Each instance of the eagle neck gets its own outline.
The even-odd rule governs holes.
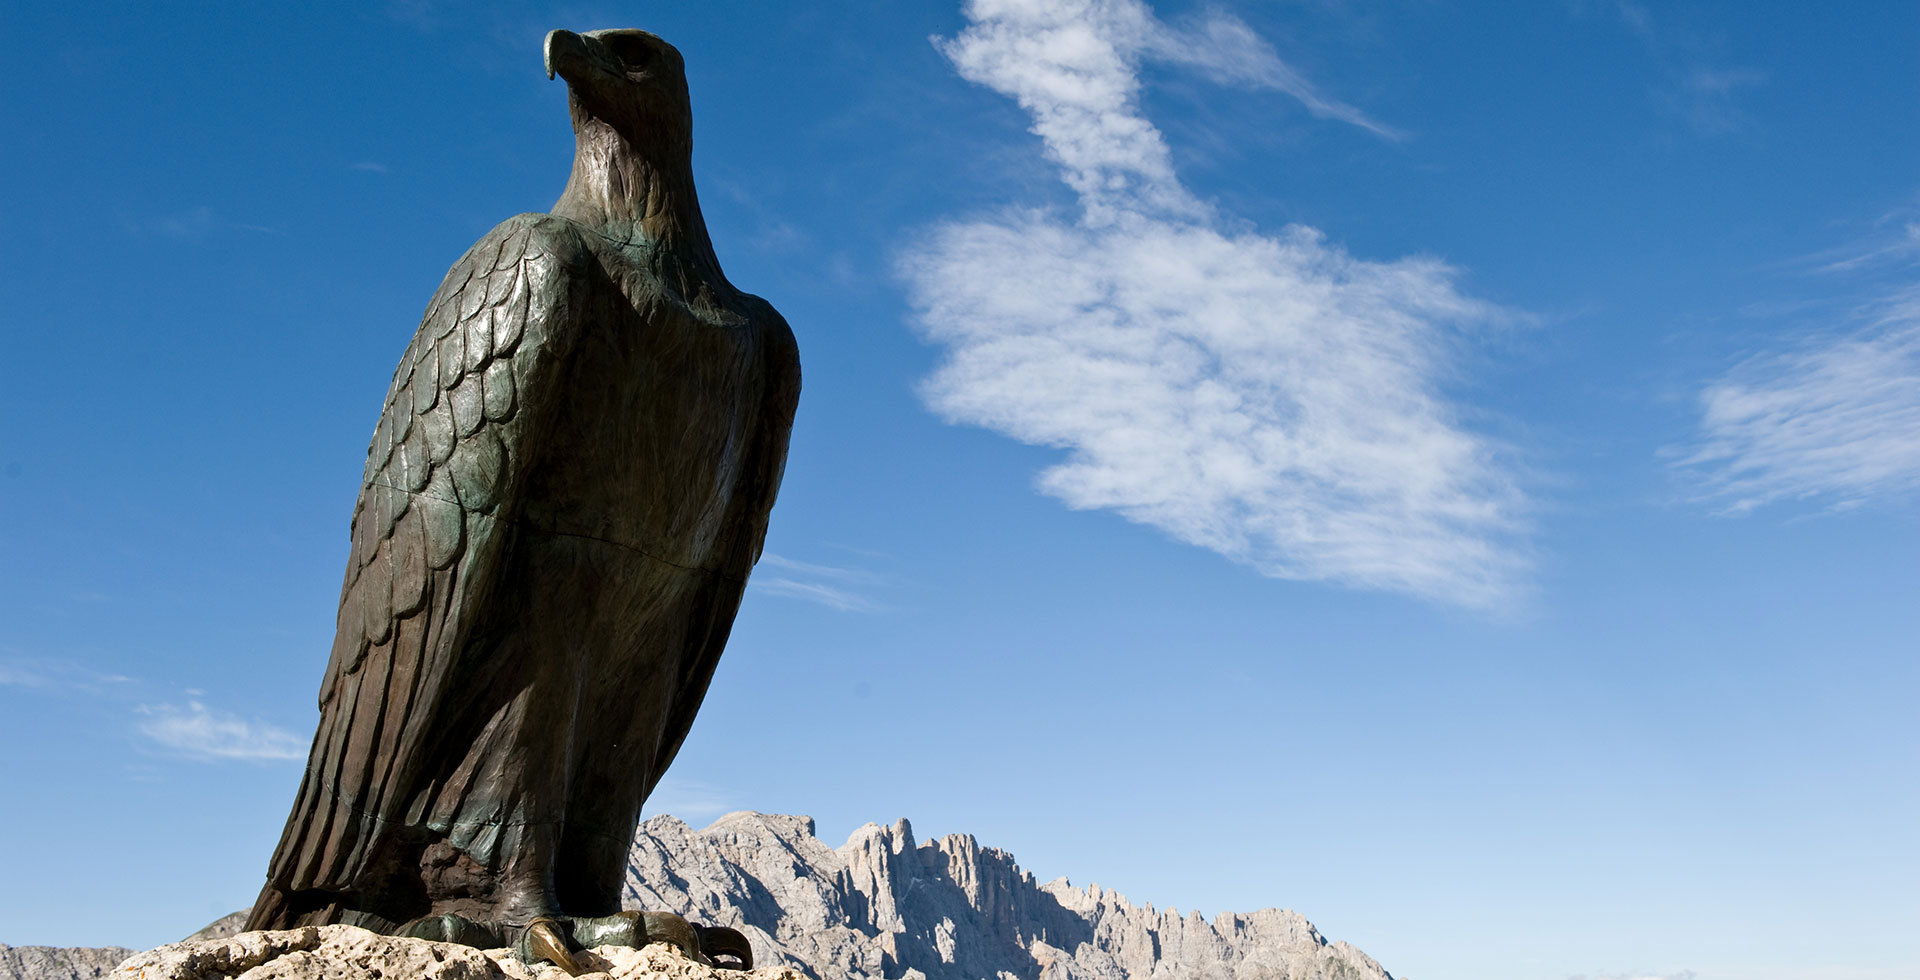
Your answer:
[[[729,289],[715,254],[699,206],[692,176],[690,141],[678,146],[638,143],[602,121],[590,117],[576,124],[576,158],[566,187],[552,213],[575,220],[610,240],[635,248],[656,273],[684,286],[688,295],[706,289]]]

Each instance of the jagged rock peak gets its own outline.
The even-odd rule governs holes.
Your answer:
[[[837,849],[819,840],[811,817],[732,812],[699,831],[668,815],[642,823],[632,852],[623,903],[630,907],[664,908],[743,931],[754,944],[757,963],[787,965],[820,980],[898,978],[933,980],[1125,980],[1129,978],[1219,977],[1246,980],[1391,980],[1380,965],[1346,943],[1329,943],[1303,916],[1284,908],[1206,918],[1130,904],[1122,894],[1095,884],[1076,889],[1063,877],[1041,885],[1007,853],[961,833],[917,843],[909,821],[861,826]]]
[[[15,947],[0,943],[0,980],[92,980],[110,975],[115,966],[135,951],[119,947],[61,947],[29,946]]]
[[[1328,942],[1309,921],[1289,908],[1218,914],[1211,923],[1198,913],[1131,905],[1123,895],[1096,883],[1077,889],[1064,877],[1040,884],[1007,853],[960,833],[918,843],[908,822],[863,825],[838,849],[819,841],[812,818],[741,811],[725,815],[699,831],[668,815],[651,818],[638,827],[622,896],[625,907],[673,911],[707,924],[732,926],[748,936],[764,978],[839,980],[1393,980],[1379,964],[1345,942]],[[148,979],[204,980],[241,974],[297,980],[364,980],[373,976],[559,979],[472,949],[377,937],[345,926],[228,936],[241,912],[210,925],[187,942],[138,956]],[[0,947],[0,980],[84,980],[107,975],[127,950],[56,950]],[[615,951],[604,955],[615,977],[651,977],[649,970],[672,968],[682,980],[726,980],[685,959],[669,964],[663,947]],[[326,968],[302,973],[309,961]]]

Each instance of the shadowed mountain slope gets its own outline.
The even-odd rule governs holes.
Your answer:
[[[1112,980],[1178,977],[1230,980],[1391,980],[1381,965],[1346,943],[1328,943],[1306,919],[1290,910],[1266,909],[1247,915],[1222,914],[1209,923],[1196,912],[1183,917],[1133,905],[1111,889],[1072,887],[1064,878],[1041,885],[1003,850],[981,846],[968,834],[917,844],[905,819],[889,827],[867,824],[836,850],[816,838],[811,818],[738,812],[697,831],[669,815],[642,823],[632,851],[623,902],[628,907],[673,909],[698,920],[740,928],[754,943],[757,963],[791,965],[821,979],[925,977],[929,980]]]

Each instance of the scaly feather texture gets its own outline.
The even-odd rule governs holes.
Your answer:
[[[449,913],[509,926],[548,915],[600,916],[616,910],[625,853],[643,802],[684,741],[723,649],[780,483],[800,380],[792,331],[768,304],[727,284],[698,218],[683,141],[580,120],[581,84],[572,77],[579,137],[576,177],[552,214],[517,215],[491,231],[451,268],[401,359],[371,442],[355,514],[335,638],[319,695],[321,716],[304,779],[248,928],[348,922],[388,932],[416,918]],[[678,73],[677,54],[655,38],[663,65]],[[580,181],[581,167],[614,169]]]

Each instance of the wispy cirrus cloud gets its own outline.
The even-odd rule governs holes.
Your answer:
[[[1758,69],[1729,65],[1715,43],[1693,31],[1657,22],[1647,6],[1630,0],[1613,0],[1601,3],[1640,40],[1665,77],[1655,96],[1670,112],[1689,123],[1701,135],[1716,135],[1741,128],[1747,120],[1738,103],[1743,90],[1765,84],[1768,75]]]
[[[67,692],[96,695],[103,695],[127,691],[136,683],[134,679],[122,674],[101,672],[72,661],[56,659],[0,656],[0,686],[54,693]]]
[[[155,702],[153,685],[122,674],[101,671],[67,659],[19,656],[0,648],[0,687],[33,698],[76,698],[99,706],[122,723],[131,715],[131,733],[141,745],[156,746],[172,754],[203,761],[222,760],[264,761],[305,759],[308,747],[306,741],[283,729],[263,721],[247,719],[207,706],[205,691],[195,688],[182,689],[187,703]]]
[[[1702,436],[1695,450],[1682,461],[1701,475],[1709,498],[1723,502],[1725,513],[1739,514],[1781,500],[1819,500],[1835,510],[1854,507],[1876,498],[1900,498],[1920,490],[1920,295],[1898,303],[1875,324],[1847,335],[1805,342],[1792,350],[1755,356],[1706,386],[1700,395]]]
[[[127,234],[138,237],[158,236],[181,242],[198,242],[231,230],[283,235],[287,232],[282,228],[229,220],[206,206],[197,206],[182,211],[148,218],[128,220],[123,226]]]
[[[803,562],[766,552],[749,582],[750,588],[769,594],[801,599],[846,612],[873,612],[884,608],[867,593],[882,582],[880,577],[857,568]]]
[[[647,798],[645,810],[647,814],[670,814],[694,825],[742,808],[737,794],[728,788],[702,781],[687,779],[669,774],[662,778]]]
[[[1157,60],[1194,67],[1212,80],[1224,84],[1279,91],[1293,97],[1313,116],[1349,123],[1391,140],[1405,139],[1405,132],[1380,122],[1354,106],[1327,95],[1279,57],[1271,44],[1234,16],[1215,7],[1176,26],[1160,23],[1138,3],[1112,4],[1116,24],[1125,26],[1131,35],[1110,31],[1111,36],[1130,37],[1142,52]]]
[[[288,731],[257,720],[247,720],[229,713],[211,709],[197,699],[183,705],[165,704],[140,705],[136,710],[141,719],[136,725],[138,733],[163,748],[195,759],[268,761],[305,759],[308,748],[306,741]]]
[[[1767,74],[1756,69],[1694,65],[1685,70],[1665,99],[1671,110],[1684,119],[1700,134],[1710,135],[1730,132],[1744,127],[1749,120],[1738,102],[1745,89],[1758,87],[1767,81]]]
[[[1854,305],[1838,330],[1827,324],[1792,344],[1752,356],[1701,388],[1699,437],[1680,454],[1679,464],[1700,481],[1703,498],[1717,502],[1723,514],[1744,514],[1781,500],[1816,502],[1833,511],[1853,508],[1875,500],[1905,500],[1920,491],[1920,286],[1912,282],[1916,257],[1920,257],[1920,223],[1907,221],[1847,254],[1816,256],[1815,273],[1846,275],[1892,267],[1905,284],[1869,287],[1869,298]]]
[[[940,46],[965,78],[1012,97],[1031,114],[1044,151],[1079,198],[1077,216],[1027,210],[939,225],[899,262],[922,333],[947,348],[945,360],[921,388],[929,405],[948,421],[979,425],[1031,444],[1060,447],[1068,458],[1040,474],[1039,489],[1078,509],[1105,508],[1281,578],[1328,580],[1487,609],[1509,602],[1526,570],[1515,540],[1524,503],[1495,443],[1463,426],[1465,411],[1442,395],[1461,324],[1498,318],[1499,311],[1458,291],[1456,270],[1430,257],[1376,262],[1353,257],[1312,228],[1293,225],[1272,236],[1245,231],[1179,182],[1162,135],[1140,112],[1138,65],[1150,56],[1185,62],[1227,81],[1260,77],[1327,117],[1386,130],[1297,80],[1245,26],[1217,15],[1197,28],[1168,28],[1139,0],[976,0],[965,8],[972,25]]]

